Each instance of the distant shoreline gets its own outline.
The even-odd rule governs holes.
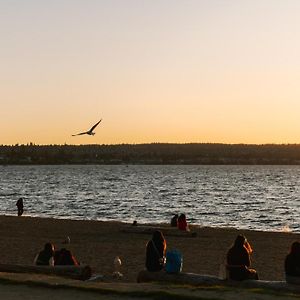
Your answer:
[[[260,145],[244,144],[219,144],[201,143],[179,144],[164,143],[142,144],[98,145],[35,145],[31,143],[26,145],[0,146],[0,165],[82,165],[87,164],[110,165],[300,165],[300,144],[264,144]]]

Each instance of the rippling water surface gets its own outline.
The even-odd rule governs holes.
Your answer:
[[[299,220],[300,212],[300,196],[299,192],[300,174],[300,166],[131,166],[117,166],[89,165],[85,166],[0,166],[0,199],[1,203],[0,214],[11,215],[16,213],[15,203],[20,196],[24,197],[25,215],[79,219],[106,220],[118,220],[130,222],[136,219],[139,223],[150,222],[155,223],[168,222],[173,213],[186,213],[189,223],[211,226],[228,226],[232,227],[274,231],[285,230],[300,232]]]

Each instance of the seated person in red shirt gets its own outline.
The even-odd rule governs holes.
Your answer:
[[[55,252],[54,257],[54,265],[71,265],[78,266],[79,264],[79,263],[70,251],[64,248],[63,248],[60,250]]]
[[[178,229],[181,230],[185,231],[189,231],[189,229],[187,223],[185,214],[181,214],[178,218],[177,225]]]

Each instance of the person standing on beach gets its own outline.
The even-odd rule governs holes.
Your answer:
[[[23,204],[23,198],[21,198],[23,197],[19,198],[16,204],[18,211],[18,216],[22,216],[23,212],[24,205]]]

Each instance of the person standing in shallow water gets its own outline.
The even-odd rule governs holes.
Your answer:
[[[24,207],[23,202],[23,198],[19,198],[16,204],[18,211],[18,216],[22,216]]]
[[[300,281],[300,242],[296,241],[292,244],[290,251],[285,260],[285,270],[286,280],[289,281],[289,277],[295,277],[299,278],[299,283]]]

